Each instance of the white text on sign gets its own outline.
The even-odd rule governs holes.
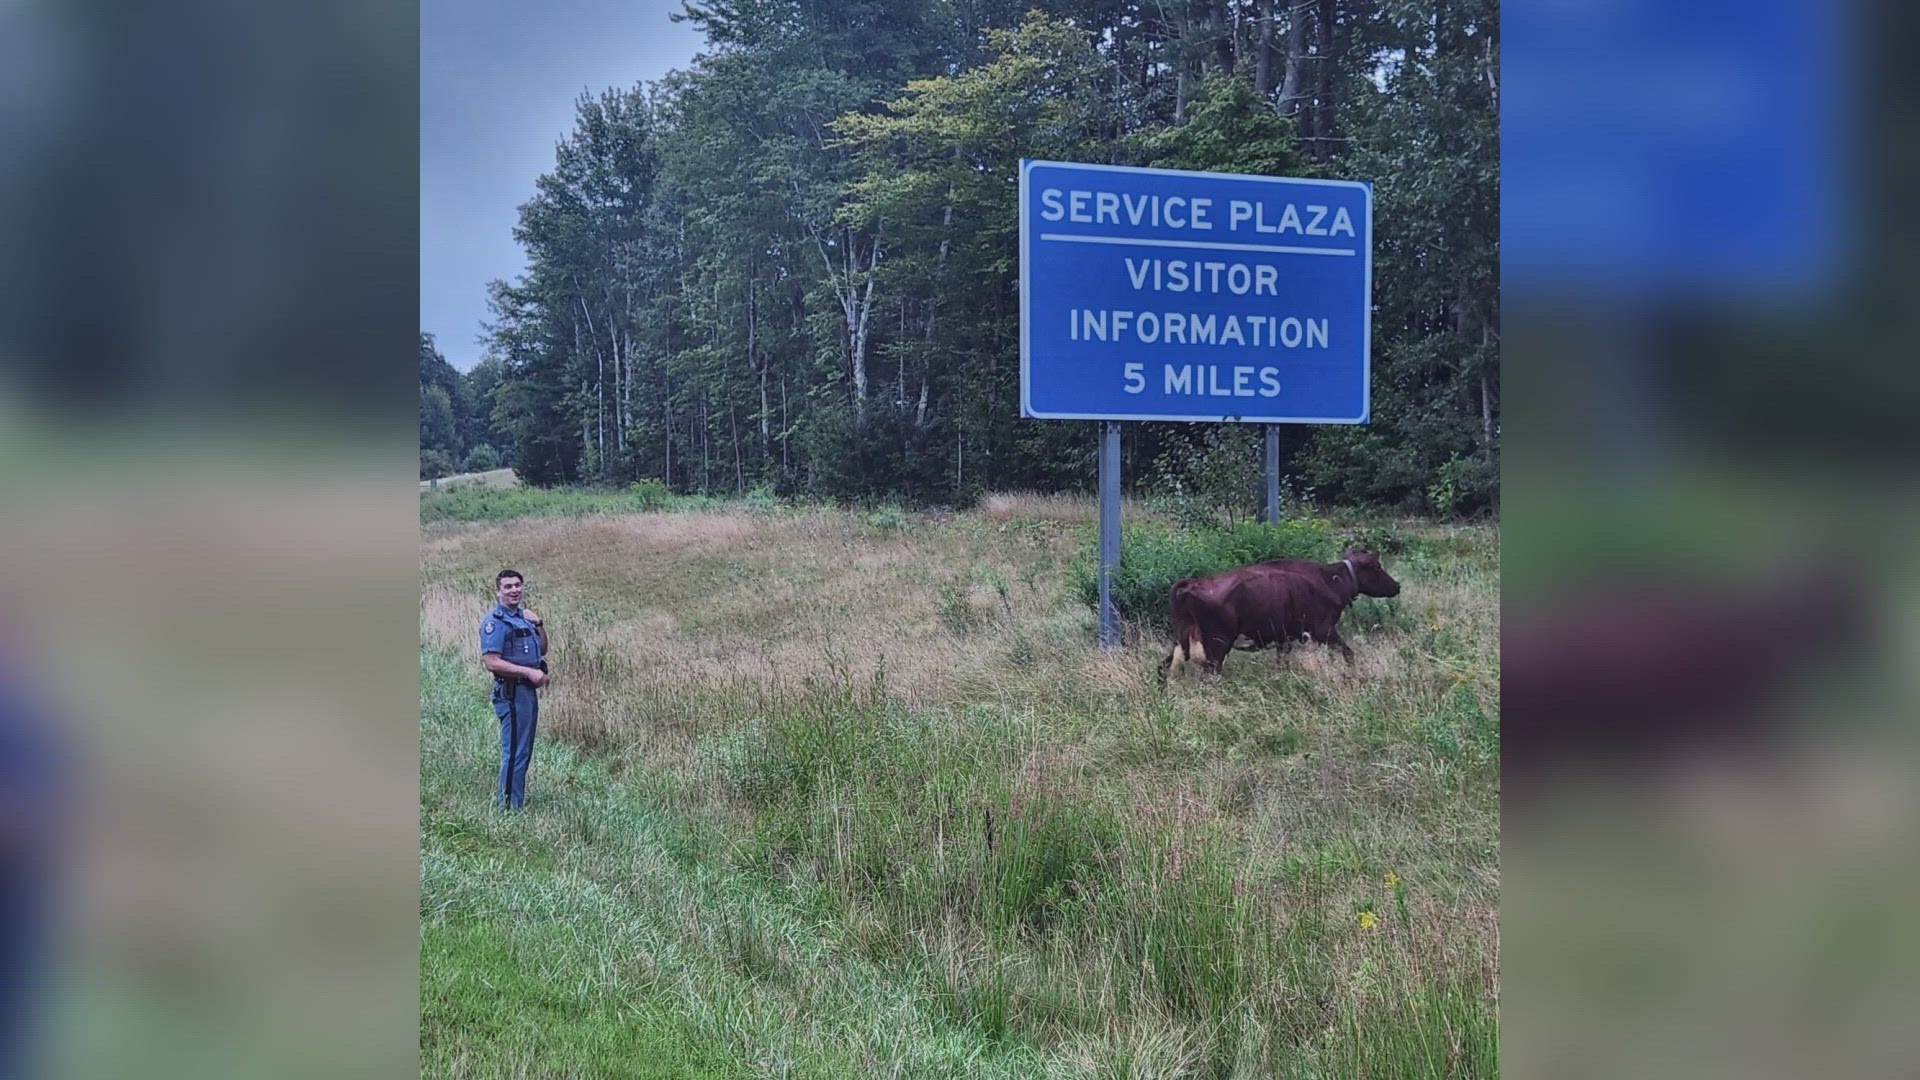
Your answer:
[[[1162,227],[1203,231],[1213,231],[1218,221],[1213,215],[1213,198],[1133,194],[1100,190],[1047,188],[1041,192],[1042,221]],[[1305,236],[1356,236],[1354,226],[1346,207],[1233,199],[1227,201],[1226,230],[1237,233],[1294,234]]]

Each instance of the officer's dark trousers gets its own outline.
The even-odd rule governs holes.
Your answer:
[[[502,759],[497,800],[499,804],[516,809],[524,808],[527,773],[532,759],[537,722],[538,702],[536,691],[524,682],[497,682],[493,697],[495,709],[500,718],[501,755]]]

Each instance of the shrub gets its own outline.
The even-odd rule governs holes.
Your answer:
[[[963,635],[978,627],[984,621],[971,602],[971,580],[964,575],[943,582],[939,585],[936,613],[948,630],[957,635]]]
[[[780,509],[781,501],[776,493],[772,484],[764,482],[755,485],[744,498],[744,503],[749,510],[758,513],[770,512]]]
[[[645,510],[657,509],[666,505],[670,498],[669,490],[663,482],[653,479],[633,481],[629,488],[629,493],[638,509]]]
[[[484,472],[500,468],[499,456],[492,446],[483,443],[475,446],[465,458],[464,472]]]
[[[900,508],[892,506],[883,506],[868,515],[868,524],[882,532],[894,532],[903,531],[907,525],[906,515]]]
[[[1190,528],[1208,527],[1222,517],[1231,525],[1255,514],[1262,498],[1262,433],[1258,427],[1210,423],[1183,438],[1174,438],[1148,466],[1147,490],[1152,504]]]
[[[1434,511],[1444,517],[1487,509],[1497,497],[1499,479],[1497,466],[1484,455],[1463,456],[1455,451],[1434,473],[1434,477],[1427,489],[1428,501]]]
[[[1329,561],[1338,554],[1329,522],[1315,518],[1292,518],[1277,524],[1249,522],[1236,526],[1180,531],[1149,524],[1122,528],[1122,555],[1113,575],[1113,597],[1117,610],[1127,619],[1163,629],[1168,625],[1168,598],[1172,585],[1181,578],[1213,574],[1268,558],[1310,558]],[[1070,586],[1081,603],[1098,608],[1098,537],[1095,531],[1085,542],[1069,573]]]
[[[428,449],[420,452],[420,479],[427,480],[437,479],[451,475],[456,471],[451,457],[445,452],[437,449]]]

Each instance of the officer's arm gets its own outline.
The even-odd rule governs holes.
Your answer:
[[[490,673],[497,675],[532,680],[541,674],[538,669],[515,664],[507,661],[500,653],[483,653],[483,664]]]

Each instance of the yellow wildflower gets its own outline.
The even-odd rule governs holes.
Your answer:
[[[1390,889],[1398,886],[1401,880],[1399,876],[1396,872],[1389,870],[1385,876],[1385,883]]]
[[[1374,913],[1369,911],[1359,913],[1359,924],[1361,929],[1366,930],[1370,930],[1376,926],[1378,920]]]

